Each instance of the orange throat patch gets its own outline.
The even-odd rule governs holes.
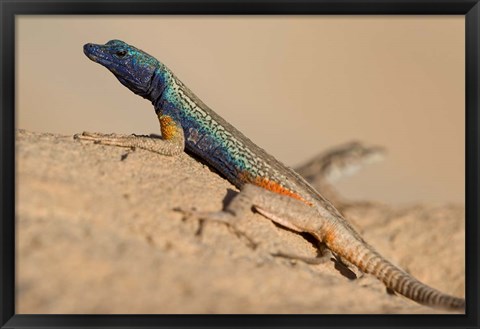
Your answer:
[[[168,140],[172,139],[178,134],[178,130],[176,124],[173,119],[169,116],[168,115],[164,115],[160,117],[160,125],[162,137],[163,139]]]

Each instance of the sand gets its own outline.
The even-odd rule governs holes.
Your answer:
[[[287,314],[416,313],[449,313],[420,305],[401,296],[389,293],[377,279],[331,260],[325,264],[315,265],[273,256],[278,251],[313,257],[318,254],[313,239],[277,226],[259,214],[252,213],[238,222],[240,234],[222,223],[207,222],[202,225],[196,218],[189,218],[173,209],[178,207],[212,211],[220,210],[239,190],[199,161],[186,154],[175,157],[167,157],[139,149],[133,150],[75,141],[70,136],[30,132],[19,130],[16,139],[16,312],[53,314],[70,313],[130,313],[180,314],[189,313],[283,313]],[[341,206],[344,215],[372,246],[387,258],[427,284],[455,296],[465,296],[464,233],[465,210],[462,204],[418,204],[396,207],[368,200],[353,200]]]

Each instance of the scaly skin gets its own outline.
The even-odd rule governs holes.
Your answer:
[[[168,142],[178,140],[177,149],[168,148],[161,146],[157,152],[173,155],[179,151],[183,142],[187,152],[195,154],[223,175],[236,186],[257,197],[257,210],[265,216],[294,230],[309,232],[326,245],[333,253],[355,265],[364,272],[373,274],[389,288],[417,302],[436,307],[459,310],[464,310],[465,304],[464,299],[450,296],[427,286],[386,260],[364,241],[328,200],[323,197],[300,176],[290,168],[284,165],[256,145],[202,102],[164,65],[148,54],[119,40],[113,40],[104,45],[88,44],[84,45],[84,52],[92,60],[106,67],[128,88],[135,93],[151,101],[159,118],[163,139]],[[131,139],[127,142],[108,141],[103,144],[125,146],[133,146],[144,145]],[[98,140],[87,136],[85,139]],[[245,188],[252,185],[257,188]]]

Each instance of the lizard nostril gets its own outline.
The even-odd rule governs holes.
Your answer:
[[[88,44],[84,44],[83,49],[84,54],[88,57],[91,58],[92,55],[96,52],[95,47],[95,45],[91,43],[86,43]]]
[[[91,52],[94,51],[95,47],[94,44],[90,43],[84,45],[83,49],[85,53],[86,54]]]

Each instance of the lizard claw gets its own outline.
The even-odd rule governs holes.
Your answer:
[[[85,131],[86,132],[78,133],[73,135],[74,140],[84,140],[98,142],[101,138],[109,135],[104,134],[87,132]]]
[[[81,133],[80,135],[80,133],[74,134],[73,137],[74,140],[82,139],[83,134],[87,133],[85,132]]]
[[[130,135],[125,135],[112,133],[108,134],[87,132],[84,132],[80,134],[76,134],[73,136],[74,140],[90,141],[96,144],[124,147],[128,148],[135,149],[138,145],[136,138],[142,136]]]

